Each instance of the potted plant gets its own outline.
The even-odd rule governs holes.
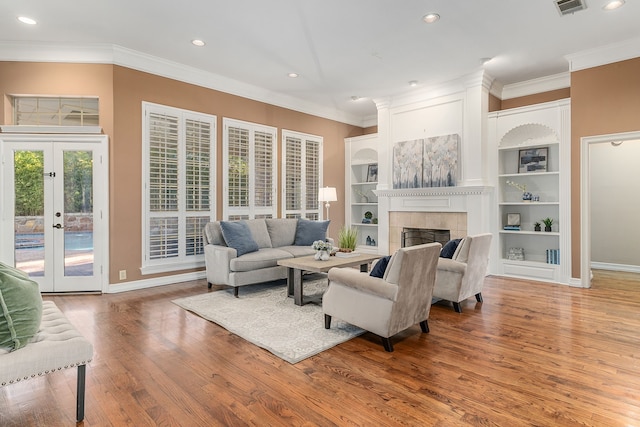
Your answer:
[[[340,252],[351,252],[356,249],[358,232],[357,228],[353,228],[344,226],[340,230],[338,236],[338,243]]]
[[[534,225],[534,231],[538,231],[537,232],[541,231],[541,223],[539,222],[535,222]]]
[[[542,221],[545,225],[545,231],[547,232],[551,232],[552,230],[553,219],[552,219],[548,217],[542,220]]]

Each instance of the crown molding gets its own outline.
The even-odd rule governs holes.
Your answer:
[[[566,72],[553,75],[508,85],[503,85],[500,96],[495,93],[491,92],[501,99],[508,99],[531,95],[555,90],[569,88],[571,84],[570,76],[570,72]]]
[[[400,95],[389,97],[389,105],[393,108],[422,102],[462,93],[469,88],[482,86],[489,88],[493,77],[485,75],[484,69],[476,72],[465,75],[458,78],[443,82],[430,85],[425,84],[425,88]]]
[[[328,108],[300,99],[276,93],[265,89],[172,61],[146,54],[116,45],[106,44],[58,44],[42,42],[0,42],[0,61],[27,62],[93,63],[110,64],[121,66],[207,88],[307,114],[356,126],[364,127],[365,119],[332,108]]]
[[[571,54],[565,56],[569,63],[569,70],[573,72],[630,59],[640,57],[640,37],[621,42],[595,48]]]

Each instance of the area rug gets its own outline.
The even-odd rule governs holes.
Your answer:
[[[289,362],[294,364],[364,333],[364,330],[334,318],[330,329],[325,329],[321,303],[308,303],[302,306],[295,305],[293,299],[286,296],[286,283],[281,282],[244,286],[239,289],[239,298],[234,298],[232,288],[179,299],[171,301],[179,306],[221,326],[231,332]],[[318,300],[327,287],[327,278],[305,279],[303,288],[305,297]]]

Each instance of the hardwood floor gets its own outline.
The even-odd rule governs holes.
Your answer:
[[[171,299],[207,292],[204,280],[118,294],[71,296],[49,296],[95,346],[95,358],[87,369],[86,426],[220,426],[224,425],[385,426],[400,425],[423,426],[640,426],[640,281],[636,276],[620,277],[597,273],[591,290],[488,276],[481,305],[472,298],[462,304],[463,314],[456,314],[449,305],[433,305],[429,321],[431,333],[422,335],[418,324],[393,338],[395,353],[385,353],[377,336],[366,334],[292,366],[208,321],[171,304]],[[61,426],[75,424],[75,368],[0,388],[0,426]]]

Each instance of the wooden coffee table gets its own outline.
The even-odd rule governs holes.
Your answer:
[[[371,254],[360,254],[350,257],[340,257],[332,256],[328,261],[315,260],[313,255],[301,257],[279,260],[277,265],[288,267],[287,284],[289,296],[293,295],[295,304],[300,306],[304,304],[303,299],[303,288],[302,275],[304,271],[323,273],[327,272],[334,267],[347,267],[360,266],[360,271],[367,272],[368,268],[370,262],[381,257],[381,255]]]

